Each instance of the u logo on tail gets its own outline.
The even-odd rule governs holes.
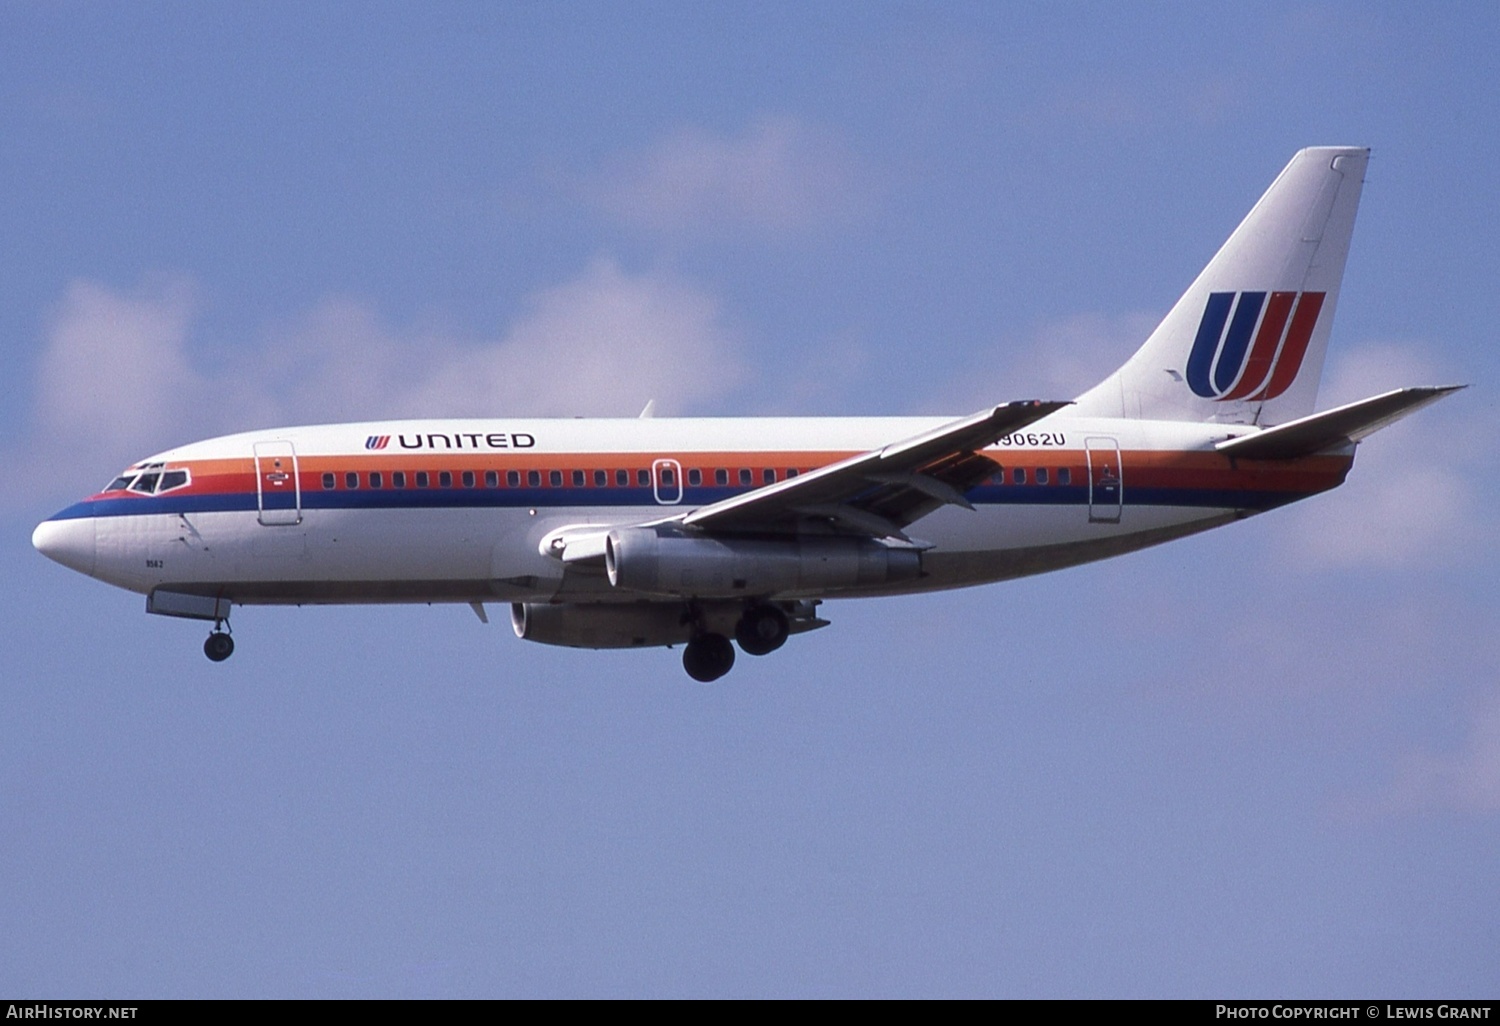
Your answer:
[[[1285,392],[1298,374],[1325,298],[1321,292],[1223,292],[1210,293],[1186,367],[1186,380],[1195,395],[1220,401],[1239,400],[1263,401],[1273,399]]]

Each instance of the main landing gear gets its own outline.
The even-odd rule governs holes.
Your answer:
[[[757,605],[747,610],[736,625],[735,637],[741,649],[748,654],[758,656],[765,655],[778,649],[784,644],[790,632],[789,619],[782,610],[772,605]]]
[[[234,643],[230,634],[223,629],[224,621],[216,621],[214,628],[204,643],[204,652],[208,659],[215,662],[221,662],[229,658],[234,650]]]
[[[735,661],[734,647],[725,636],[715,633],[703,633],[692,639],[686,646],[683,656],[684,670],[695,680],[705,683],[714,681],[728,673]]]
[[[789,619],[783,610],[773,605],[762,604],[749,607],[735,625],[734,634],[741,650],[755,656],[766,655],[783,646],[790,632]],[[728,673],[735,663],[735,650],[728,638],[722,634],[704,631],[689,641],[683,655],[684,670],[695,680],[706,683],[716,680]]]

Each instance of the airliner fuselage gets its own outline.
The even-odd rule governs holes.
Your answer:
[[[498,602],[631,601],[642,597],[611,585],[601,564],[565,561],[544,542],[556,533],[658,521],[821,468],[894,439],[915,436],[949,422],[944,418],[452,421],[351,424],[240,434],[169,450],[138,463],[102,491],[59,513],[39,529],[39,545],[56,559],[117,586],[147,594],[157,589],[225,598],[237,604],[410,601]],[[795,599],[924,591],[989,582],[1050,570],[1139,548],[1315,494],[1342,482],[1352,455],[1318,455],[1290,462],[1234,461],[1211,447],[1245,431],[1199,424],[1068,418],[1061,411],[982,450],[989,472],[964,494],[973,509],[949,505],[928,515],[910,537],[921,571],[907,578],[760,597]],[[679,584],[658,595],[693,593]]]

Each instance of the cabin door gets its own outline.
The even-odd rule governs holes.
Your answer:
[[[1121,518],[1123,487],[1122,464],[1117,440],[1112,437],[1086,437],[1085,443],[1089,480],[1089,509],[1088,518],[1090,523],[1119,523]]]
[[[258,517],[260,524],[267,526],[283,526],[300,524],[302,517],[300,487],[296,452],[291,441],[270,441],[254,443]]]
[[[682,470],[678,461],[671,459],[658,459],[653,462],[652,469],[653,494],[658,504],[680,504],[683,495]]]

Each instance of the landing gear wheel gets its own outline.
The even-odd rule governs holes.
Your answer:
[[[230,635],[220,631],[215,631],[208,636],[204,644],[205,655],[212,661],[221,662],[227,659],[233,653],[234,643]]]
[[[736,625],[735,636],[740,648],[748,654],[758,656],[765,655],[781,647],[789,636],[789,624],[786,616],[779,608],[769,605],[760,605],[748,609]]]
[[[728,673],[735,661],[734,647],[724,635],[710,633],[701,635],[691,640],[685,648],[683,658],[684,669],[695,680],[706,683],[716,680]]]

